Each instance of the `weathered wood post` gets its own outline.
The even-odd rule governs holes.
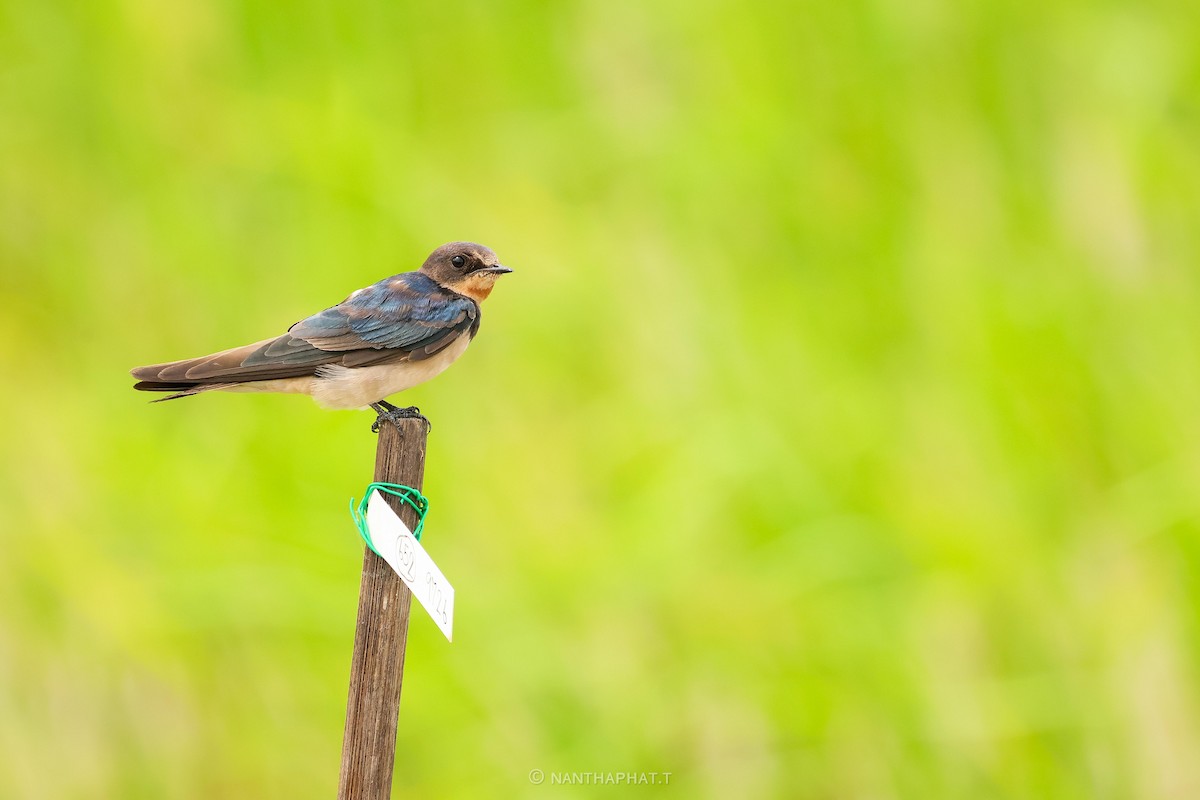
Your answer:
[[[393,569],[369,548],[365,548],[338,791],[338,800],[385,800],[391,796],[399,706],[412,594]],[[390,422],[379,425],[374,481],[404,484],[421,491],[429,425],[423,418],[400,419],[400,429]],[[415,529],[418,513],[395,497],[384,495],[388,503],[410,529]]]

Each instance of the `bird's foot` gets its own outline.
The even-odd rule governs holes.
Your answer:
[[[414,406],[401,408],[385,401],[380,401],[369,406],[376,411],[377,417],[370,429],[377,434],[383,421],[391,422],[396,428],[402,432],[400,421],[406,419],[418,419],[423,421],[428,429],[432,427],[429,420],[421,414],[419,408]]]

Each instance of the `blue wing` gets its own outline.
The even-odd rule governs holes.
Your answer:
[[[422,273],[416,272],[392,277],[357,292],[342,303],[295,324],[289,330],[290,336],[323,351],[391,350],[406,352],[410,360],[421,360],[438,352],[464,332],[478,328],[479,310],[474,300],[445,290]]]
[[[479,306],[471,299],[446,290],[420,272],[396,275],[357,292],[338,305],[296,323],[281,337],[199,358],[134,369],[133,374],[148,384],[231,383],[312,375],[319,366],[334,364],[353,367],[403,360],[422,360],[435,354],[466,332],[473,337],[479,328]]]

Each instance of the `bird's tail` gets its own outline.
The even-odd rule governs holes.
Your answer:
[[[132,388],[142,391],[171,393],[166,397],[158,398],[152,402],[159,402],[191,396],[207,391],[228,389],[245,382],[230,375],[245,358],[263,345],[274,340],[263,342],[223,351],[201,357],[139,367],[131,369],[131,375],[139,381]],[[245,378],[254,379],[249,374]]]
[[[228,389],[238,385],[234,383],[194,383],[141,380],[133,386],[135,390],[154,392],[172,392],[167,396],[154,399],[150,402],[160,402],[192,396],[207,391]]]

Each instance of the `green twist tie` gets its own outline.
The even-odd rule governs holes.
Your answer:
[[[417,524],[413,532],[415,538],[420,541],[426,514],[429,508],[429,500],[416,489],[405,485],[382,482],[372,482],[365,489],[363,498],[357,505],[352,497],[350,503],[350,512],[360,535],[368,547],[379,556],[380,554],[372,542],[367,529],[366,512],[372,490],[378,490],[383,493],[398,497],[417,512],[418,516]]]

